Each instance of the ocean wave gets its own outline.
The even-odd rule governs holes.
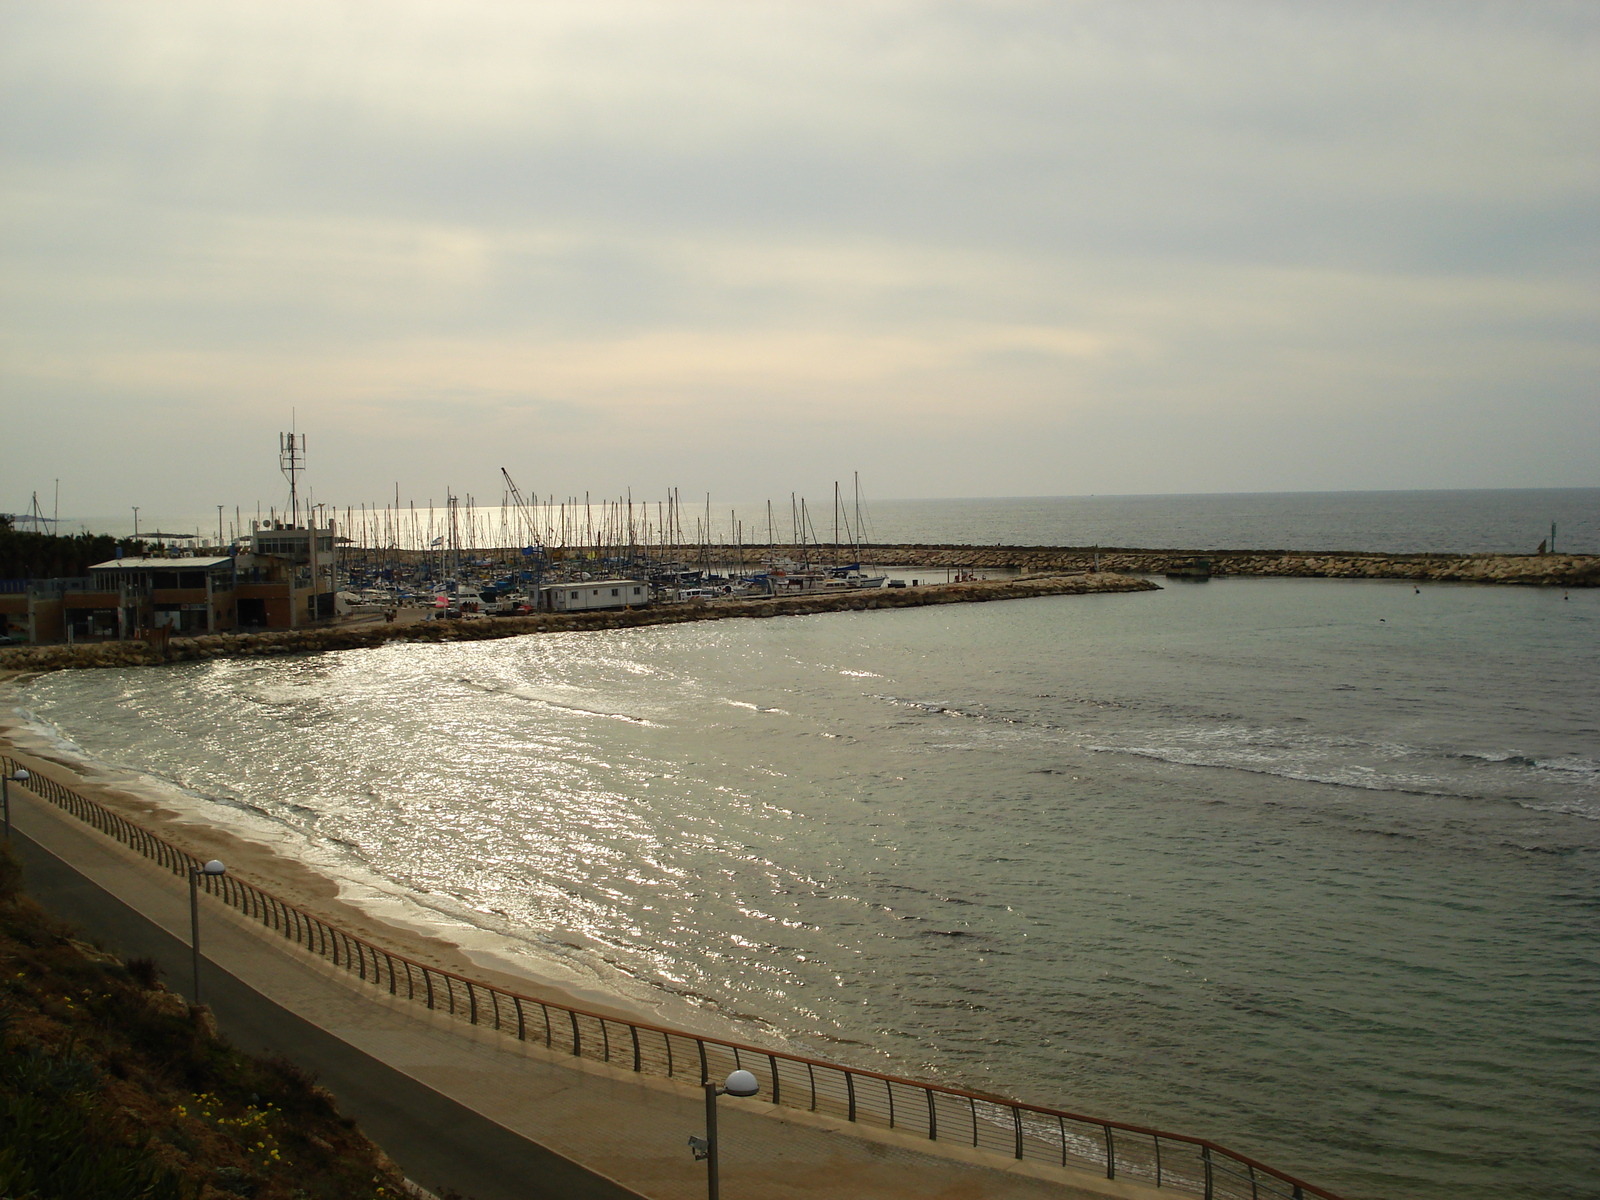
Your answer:
[[[635,714],[610,711],[551,700],[528,689],[461,678],[459,682],[476,690],[491,694],[504,696],[549,709],[628,723],[651,728],[666,728],[662,724]]]
[[[1522,791],[1499,791],[1484,788],[1481,778],[1451,778],[1394,770],[1393,764],[1324,766],[1306,762],[1304,756],[1292,761],[1264,755],[1250,757],[1169,747],[1108,744],[1090,744],[1083,747],[1091,752],[1124,754],[1177,765],[1261,775],[1351,789],[1462,800],[1507,803],[1530,810],[1575,816],[1588,820],[1600,820],[1600,798],[1529,796]],[[1428,756],[1426,751],[1415,751],[1418,757]]]
[[[1479,762],[1520,766],[1541,770],[1556,771],[1584,775],[1600,775],[1600,763],[1590,759],[1568,756],[1564,757],[1546,758],[1515,752],[1464,751],[1454,754],[1456,758]]]

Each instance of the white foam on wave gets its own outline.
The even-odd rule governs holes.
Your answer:
[[[758,705],[752,702],[735,700],[730,698],[723,698],[723,703],[756,712],[775,715],[792,715],[788,711],[774,707]]]
[[[1600,820],[1600,795],[1594,794],[1595,762],[1578,758],[1546,760],[1516,753],[1444,751],[1399,743],[1348,737],[1308,736],[1278,729],[1225,726],[1130,732],[1127,741],[1101,741],[1084,745],[1091,752],[1126,754],[1181,766],[1239,771],[1331,786],[1471,800],[1507,801],[1525,808]],[[1451,761],[1476,764],[1451,770]],[[1560,795],[1536,794],[1558,788]],[[1366,762],[1350,762],[1352,756],[1366,758]],[[1488,775],[1482,768],[1500,768]]]

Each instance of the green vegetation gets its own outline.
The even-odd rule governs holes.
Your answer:
[[[85,943],[20,892],[20,871],[8,849],[0,845],[0,1195],[8,1200],[390,1200],[406,1194],[400,1172],[334,1107],[331,1096],[291,1063],[246,1057],[214,1034],[205,1010],[193,1010],[159,983],[159,968],[147,959],[125,964]]]
[[[75,577],[83,576],[90,565],[115,558],[118,546],[128,556],[144,554],[145,542],[98,534],[58,535],[15,530],[6,522],[0,522],[0,579]]]

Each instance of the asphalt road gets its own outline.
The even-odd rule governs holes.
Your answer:
[[[214,964],[205,963],[205,996],[223,1033],[240,1049],[257,1055],[280,1055],[310,1072],[410,1178],[431,1189],[451,1189],[473,1200],[641,1200],[636,1194],[487,1119],[287,1011]],[[11,846],[24,867],[27,891],[45,908],[78,926],[123,958],[145,956],[160,964],[174,988],[181,991],[190,974],[190,948],[22,834],[14,831]]]

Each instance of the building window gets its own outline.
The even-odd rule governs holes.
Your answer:
[[[579,598],[579,591],[572,591],[569,598],[575,600]]]
[[[612,588],[611,591],[611,595],[615,597],[620,595],[619,589]]]

